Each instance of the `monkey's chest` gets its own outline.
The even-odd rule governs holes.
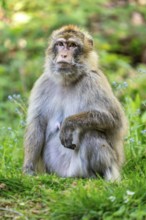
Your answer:
[[[69,99],[63,99],[63,98],[57,102],[53,101],[56,99],[52,99],[52,101],[49,106],[48,109],[47,117],[48,119],[47,131],[46,133],[52,136],[52,135],[58,134],[60,129],[62,122],[63,124],[64,119],[72,115],[77,114],[82,111],[83,111],[80,104],[77,100]]]

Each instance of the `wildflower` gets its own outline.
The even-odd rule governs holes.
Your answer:
[[[128,203],[130,199],[130,197],[134,195],[136,193],[129,190],[127,190],[126,192],[126,196],[125,194],[123,198],[124,198],[124,203]]]
[[[8,98],[10,101],[13,99],[11,95],[9,95]]]
[[[142,73],[146,73],[146,70],[144,69],[138,69],[138,72]]]
[[[124,203],[128,203],[129,201],[129,199],[126,195],[124,198]]]
[[[128,196],[131,196],[135,194],[136,193],[129,190],[126,191],[126,192]]]
[[[127,88],[128,87],[128,83],[127,82],[123,82],[123,88]]]
[[[26,122],[22,120],[21,119],[20,124],[23,128],[26,124]]]
[[[14,100],[17,96],[16,94],[13,94],[13,95]]]
[[[134,138],[130,138],[129,140],[132,144],[133,143],[135,142]]]
[[[142,130],[141,132],[144,136],[146,133],[146,129],[144,130]]]
[[[112,196],[110,196],[109,199],[112,203],[113,202],[116,200],[116,197]]]
[[[142,100],[142,105],[145,106],[146,106],[146,100],[144,100],[143,102]]]
[[[136,111],[136,115],[140,115],[141,111],[142,110],[138,109]]]
[[[114,81],[112,83],[114,87],[117,87],[117,83],[118,82]]]
[[[11,131],[13,129],[10,127],[8,127],[8,130]]]
[[[19,95],[18,93],[16,97],[18,98],[16,99],[18,99],[22,98],[21,97],[20,93]]]

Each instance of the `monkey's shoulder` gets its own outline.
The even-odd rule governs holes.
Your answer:
[[[34,84],[34,85],[31,91],[31,97],[33,98],[37,97],[41,97],[46,96],[47,93],[49,96],[49,91],[52,90],[53,90],[53,84],[54,84],[52,80],[49,78],[50,77],[46,75],[48,74],[42,74],[36,81]]]

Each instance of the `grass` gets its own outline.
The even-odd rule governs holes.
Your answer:
[[[146,187],[144,175],[138,174],[135,176],[136,170],[131,177],[125,176],[121,183],[118,184],[114,183],[108,183],[102,180],[80,179],[69,179],[61,178],[51,175],[47,175],[32,177],[27,177],[20,174],[22,173],[17,173],[1,176],[0,181],[0,188],[1,192],[0,197],[1,215],[2,219],[54,219],[58,220],[77,219],[107,219],[146,219]]]
[[[0,219],[10,219],[51,220],[97,220],[115,220],[119,219],[130,220],[142,220],[146,219],[146,184],[145,180],[146,176],[146,151],[145,147],[146,143],[145,139],[146,135],[145,125],[142,119],[142,114],[138,111],[141,104],[141,99],[137,95],[134,100],[126,96],[125,106],[126,112],[129,119],[129,135],[125,142],[125,147],[126,161],[122,171],[122,181],[119,183],[110,183],[100,179],[92,179],[60,178],[54,175],[49,175],[27,176],[23,175],[21,170],[23,158],[22,140],[24,129],[22,121],[24,117],[23,113],[21,115],[21,110],[22,104],[17,110],[21,119],[15,118],[15,124],[11,127],[8,125],[12,122],[7,123],[8,127],[5,127],[1,126],[0,131],[0,198]],[[14,103],[9,104],[14,106]],[[22,109],[22,112],[26,111]]]

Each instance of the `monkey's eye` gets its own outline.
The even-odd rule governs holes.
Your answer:
[[[68,46],[70,48],[76,48],[77,46],[78,45],[74,42],[70,42]]]
[[[61,41],[58,41],[56,44],[56,46],[63,47],[64,45],[65,44]]]

